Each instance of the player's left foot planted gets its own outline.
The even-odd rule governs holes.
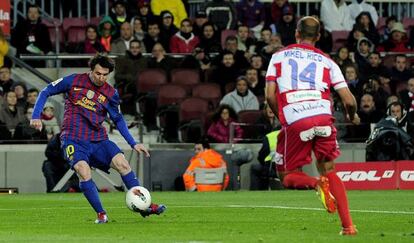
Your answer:
[[[106,223],[108,222],[108,218],[105,212],[102,212],[97,214],[97,219],[95,221],[96,224],[101,224]]]
[[[329,182],[327,177],[323,176],[321,176],[317,183],[316,190],[317,188],[317,193],[319,196],[322,203],[324,207],[328,212],[329,213],[334,213],[336,210],[336,200],[332,194],[330,193],[329,186]]]
[[[144,217],[144,218],[153,214],[159,215],[165,211],[166,210],[166,206],[161,204],[159,205],[152,203],[148,209],[140,211],[141,216]]]

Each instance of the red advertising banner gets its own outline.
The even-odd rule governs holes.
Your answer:
[[[10,1],[8,0],[1,0],[0,3],[0,27],[5,35],[6,36],[10,36],[10,22],[11,18],[10,5]]]
[[[352,190],[374,190],[395,189],[397,188],[398,174],[397,167],[395,162],[365,162],[361,163],[336,163],[335,167],[336,167],[338,177],[344,182],[346,188]]]
[[[414,189],[414,161],[399,161],[397,162],[397,166],[399,173],[399,179],[398,184],[399,182],[398,188],[401,189]]]

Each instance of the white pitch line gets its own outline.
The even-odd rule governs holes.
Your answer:
[[[288,206],[270,205],[217,205],[219,206],[211,205],[180,205],[168,206],[167,204],[167,208],[220,208],[218,207],[225,208],[263,208],[282,209],[295,210],[318,211],[325,211],[325,209],[321,208],[297,207]],[[53,207],[47,207],[45,208],[32,208],[10,209],[0,208],[0,211],[19,211],[42,210],[59,210],[59,209],[63,210],[72,209],[85,210],[92,209],[89,207],[61,207],[57,208]],[[366,213],[390,214],[414,215],[414,212],[406,211],[398,211],[376,210],[363,210],[355,209],[349,211],[353,212]],[[121,209],[127,207],[106,207],[109,209]]]

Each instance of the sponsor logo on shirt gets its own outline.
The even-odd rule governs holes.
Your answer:
[[[317,100],[322,98],[321,93],[320,91],[316,90],[298,90],[300,91],[291,92],[285,95],[288,103],[294,103],[307,100]]]
[[[96,111],[95,105],[97,104],[93,101],[92,101],[86,97],[84,97],[80,100],[78,100],[74,103],[77,105],[79,105],[87,109],[92,111]]]
[[[105,102],[106,98],[106,97],[101,94],[100,94],[97,99],[100,104],[101,102],[101,104]]]
[[[88,99],[93,99],[94,95],[95,95],[95,92],[91,90],[88,90],[86,96]]]

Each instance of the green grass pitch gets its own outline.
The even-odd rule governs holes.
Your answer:
[[[51,194],[32,194],[0,195],[0,242],[129,242],[299,242],[331,242],[338,241],[367,242],[414,242],[414,191],[352,191],[348,192],[353,219],[359,230],[359,235],[354,237],[339,236],[340,222],[337,215],[331,215],[325,212],[313,191],[270,191],[262,192],[240,191],[218,193],[152,192],[153,201],[165,203],[168,208],[164,215],[143,218],[125,208],[124,193],[101,193],[101,198],[110,220],[109,224],[97,225],[93,223],[96,216],[81,193]]]

